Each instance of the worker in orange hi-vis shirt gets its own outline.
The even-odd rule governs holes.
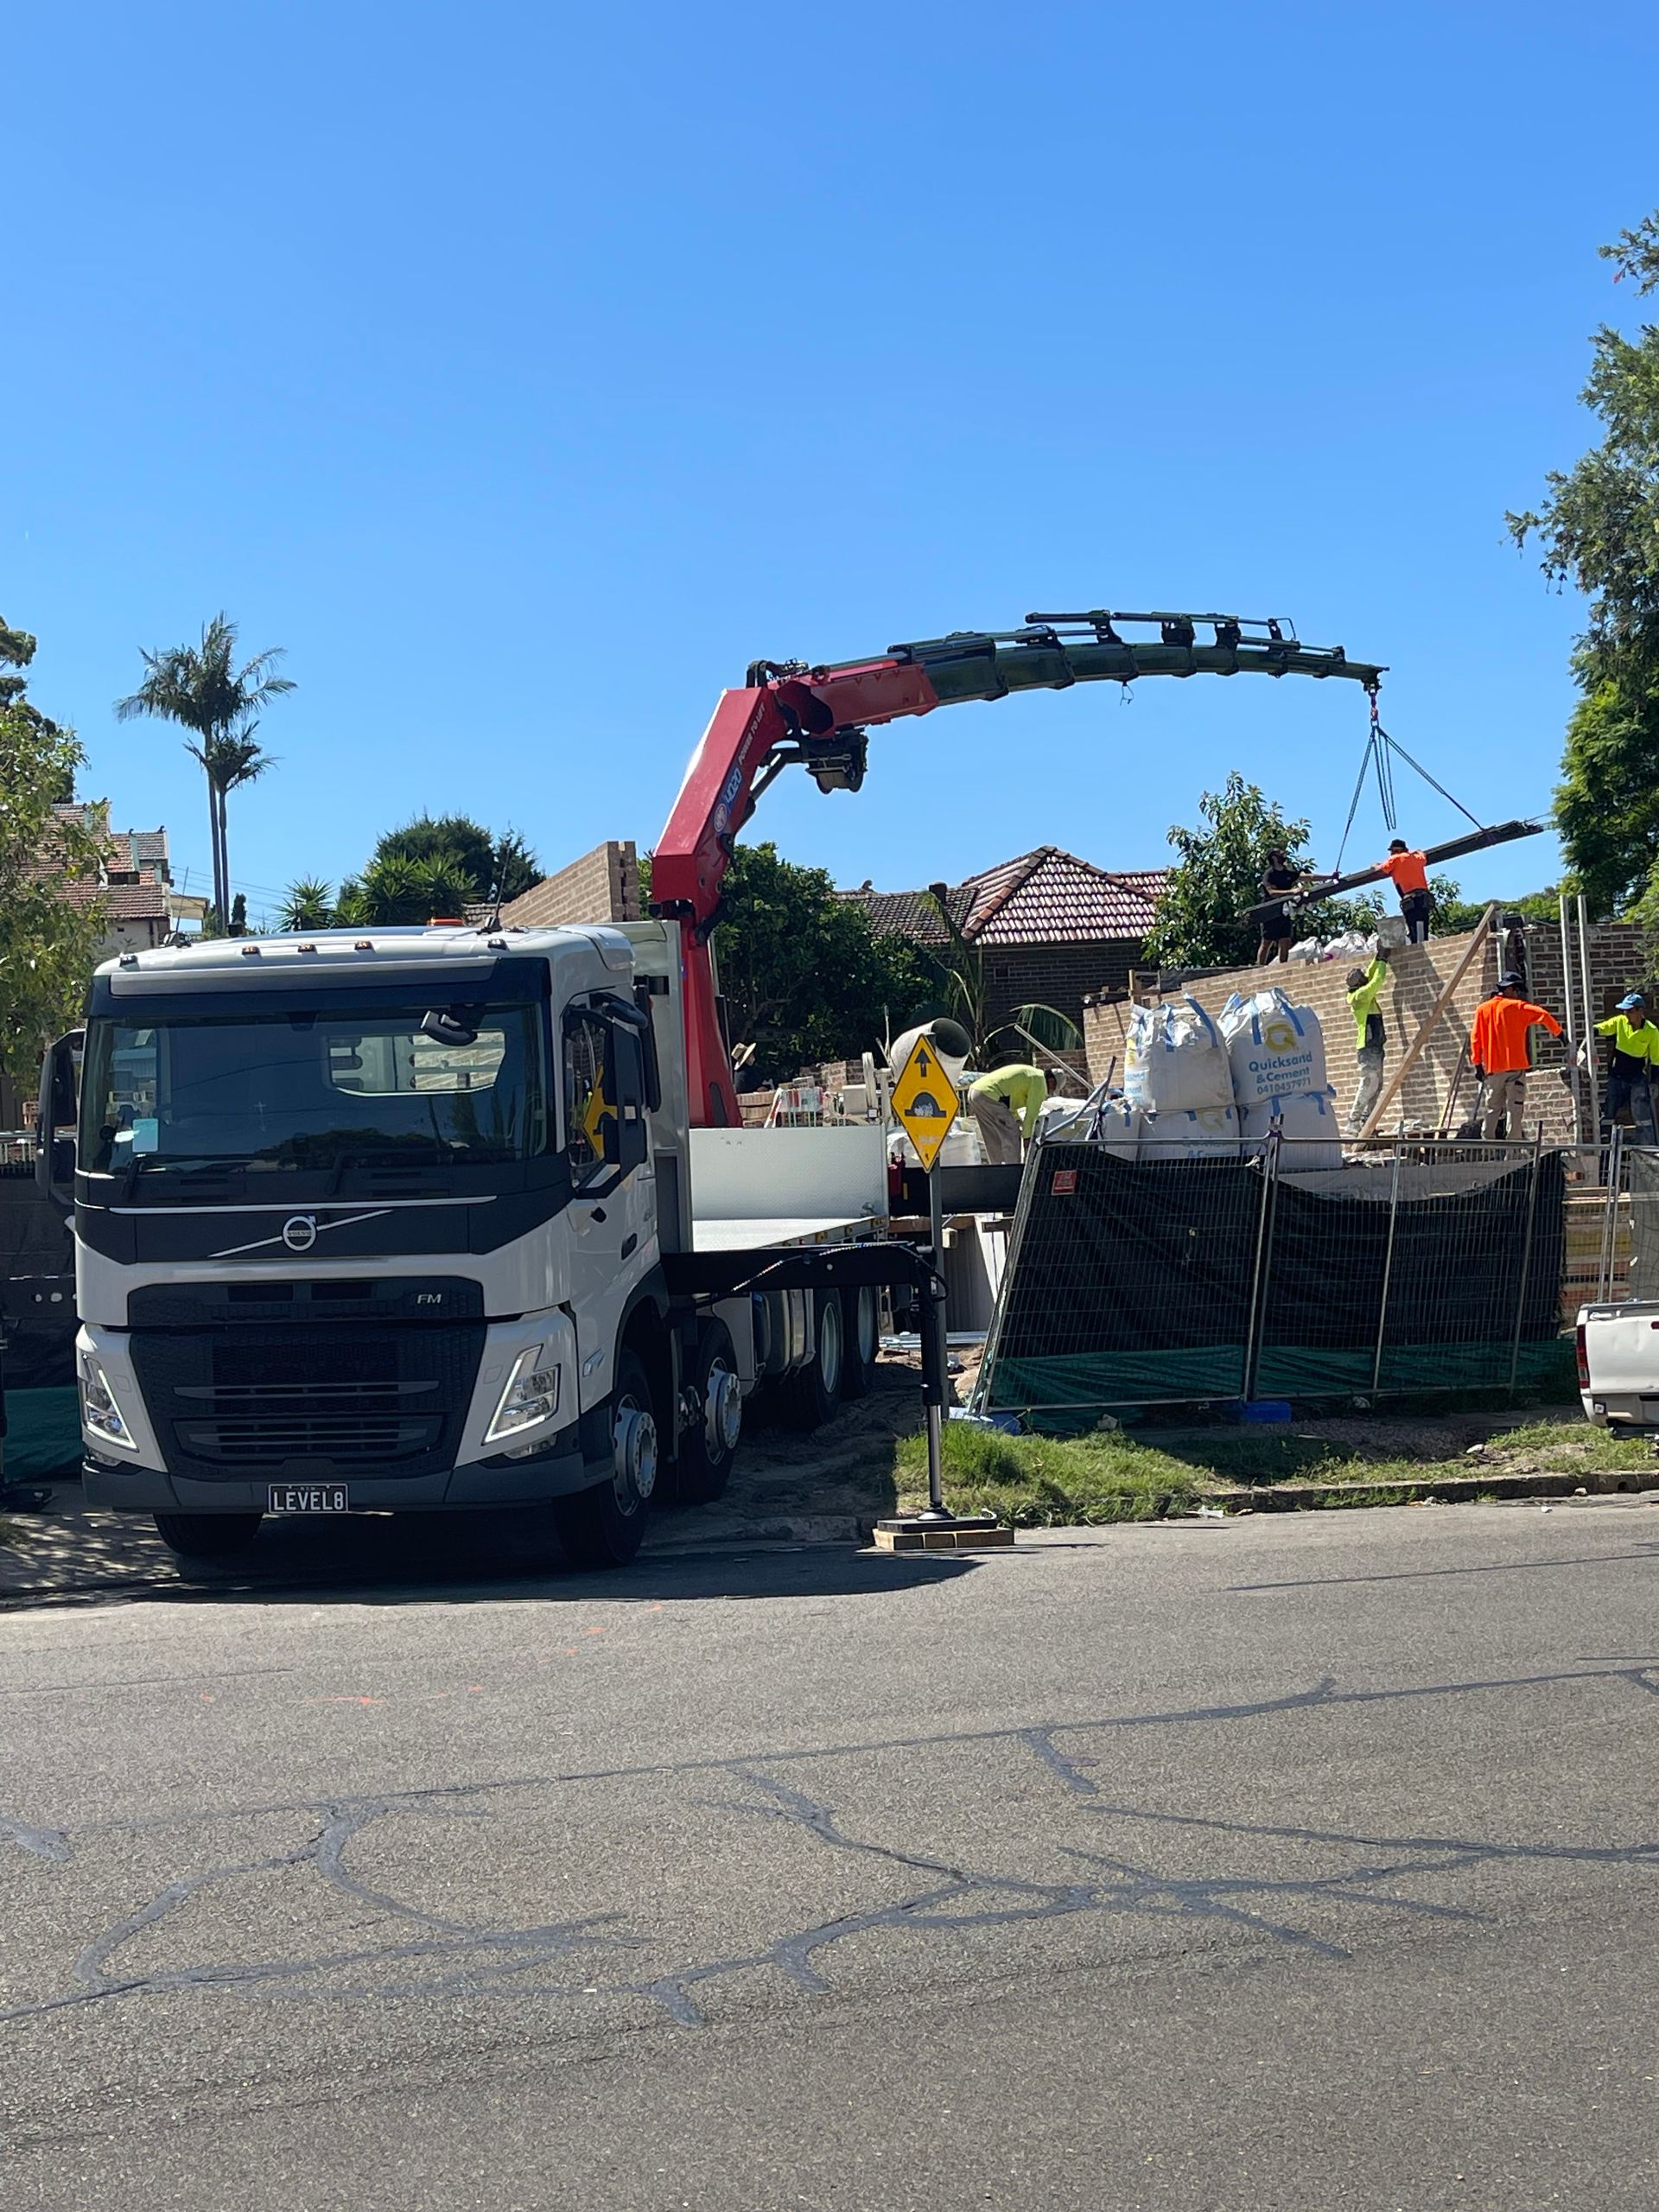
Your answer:
[[[1500,976],[1497,993],[1478,1005],[1471,1028],[1470,1057],[1474,1076],[1483,1085],[1482,1136],[1487,1140],[1496,1139],[1502,1121],[1510,1137],[1519,1137],[1529,1058],[1529,1031],[1541,1024],[1554,1035],[1561,1035],[1561,1025],[1550,1012],[1521,997],[1522,977],[1510,970]]]
[[[1425,852],[1409,849],[1404,840],[1396,838],[1390,843],[1388,857],[1377,865],[1390,876],[1400,896],[1402,915],[1407,921],[1409,943],[1427,942],[1430,901]]]

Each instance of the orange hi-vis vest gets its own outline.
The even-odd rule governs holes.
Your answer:
[[[1403,896],[1412,893],[1426,891],[1428,887],[1425,853],[1419,850],[1403,854],[1391,855],[1380,864],[1391,878],[1398,893]]]
[[[1476,1009],[1470,1038],[1470,1060],[1491,1075],[1525,1071],[1529,1065],[1529,1032],[1533,1026],[1542,1025],[1556,1036],[1561,1034],[1561,1024],[1548,1010],[1525,1001],[1495,996],[1482,1002]]]

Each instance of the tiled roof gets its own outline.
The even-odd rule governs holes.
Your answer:
[[[901,936],[918,944],[944,946],[950,939],[933,899],[925,891],[880,893],[863,887],[839,893],[842,897],[857,901],[865,906],[873,929],[878,935]],[[962,928],[972,904],[971,894],[961,889],[948,893],[946,905],[958,928]]]
[[[171,912],[168,888],[156,882],[143,882],[135,885],[101,886],[88,878],[62,883],[60,893],[67,904],[81,909],[100,903],[109,920],[168,919]]]
[[[1151,928],[1154,910],[1166,870],[1104,871],[1053,846],[1045,846],[969,878],[950,893],[949,906],[968,940],[988,945],[1014,946],[1109,941],[1141,942]],[[931,898],[921,892],[876,893],[868,887],[841,894],[862,901],[878,933],[902,934],[920,944],[943,944],[945,937]]]

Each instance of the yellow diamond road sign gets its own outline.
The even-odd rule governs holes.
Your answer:
[[[957,1091],[929,1040],[918,1037],[895,1082],[891,1102],[895,1115],[913,1145],[925,1170],[931,1170],[960,1107]]]

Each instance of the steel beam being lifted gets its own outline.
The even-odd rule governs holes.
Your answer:
[[[1424,862],[1432,867],[1485,849],[1542,832],[1545,824],[1537,821],[1516,820],[1475,831],[1424,850]],[[1246,910],[1247,918],[1254,919],[1282,907],[1298,910],[1308,905],[1386,879],[1388,872],[1383,867],[1374,868],[1318,881],[1306,890],[1282,899],[1262,902]]]

